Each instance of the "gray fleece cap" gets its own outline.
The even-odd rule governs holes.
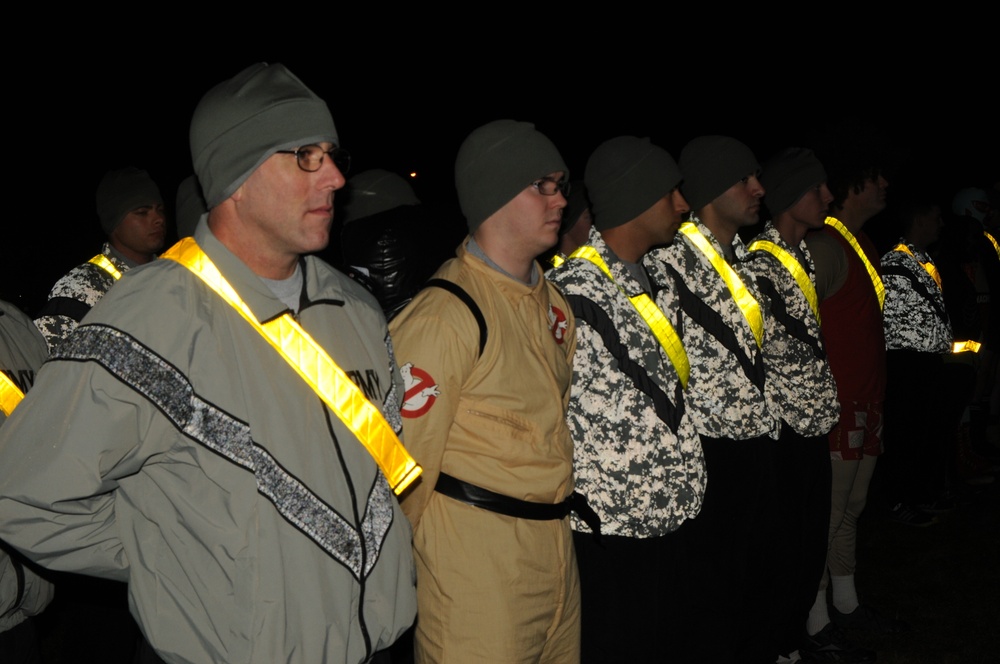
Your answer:
[[[110,235],[129,212],[141,207],[162,204],[163,199],[158,187],[145,170],[133,167],[128,167],[107,172],[99,183],[96,193],[96,207],[101,227],[106,235]]]
[[[588,160],[585,173],[585,182],[591,202],[591,210],[594,217],[594,225],[599,231],[622,225],[637,217],[678,186],[682,178],[681,171],[675,161],[667,151],[651,143],[649,137],[620,136],[604,142],[595,149]]]
[[[455,164],[455,180],[460,207],[466,219],[470,235],[475,232],[482,222],[514,198],[534,181],[554,172],[562,171],[568,180],[569,171],[561,155],[551,140],[535,129],[532,123],[503,119],[485,124],[469,134],[460,147]]]
[[[195,174],[200,182],[207,206],[211,209],[225,200],[268,158],[277,151],[323,142],[339,143],[332,116],[326,103],[308,88],[282,64],[257,63],[212,88],[202,97],[193,114],[190,129],[190,147]]]
[[[761,183],[766,191],[764,200],[772,216],[776,216],[796,204],[808,190],[826,181],[827,177],[824,168],[811,149],[791,147],[779,152],[764,164],[761,175]]]
[[[760,170],[760,165],[750,149],[745,144],[731,137],[715,135],[693,138],[682,150],[679,161],[679,165],[684,178],[682,192],[692,211],[701,209],[743,178]]]
[[[405,205],[419,205],[420,202],[409,182],[401,176],[387,170],[375,168],[361,172],[348,179],[346,190],[346,201],[341,208],[339,218],[344,225],[356,220],[369,217]]]

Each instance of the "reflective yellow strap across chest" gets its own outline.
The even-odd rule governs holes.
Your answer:
[[[573,252],[569,258],[581,258],[589,261],[600,269],[627,297],[653,333],[671,361],[683,387],[687,387],[690,370],[689,361],[681,340],[667,318],[648,294],[642,293],[629,297],[613,278],[608,267],[599,254],[592,246],[584,245]]]
[[[9,416],[24,397],[24,393],[20,389],[6,374],[0,371],[0,409],[5,416]]]
[[[883,283],[876,270],[859,244],[852,232],[845,227],[843,223],[833,217],[827,217],[825,223],[839,232],[848,242],[854,250],[864,265],[872,282],[880,305],[880,309],[884,308],[885,291]]]
[[[105,271],[116,280],[121,278],[121,273],[115,266],[109,258],[103,254],[99,254],[87,261],[96,265]]]
[[[793,277],[806,298],[817,321],[821,321],[818,305],[818,298],[815,287],[806,271],[797,259],[791,253],[774,243],[766,240],[758,240],[749,245],[748,250],[753,251],[763,250],[775,256]]]
[[[932,278],[938,286],[939,290],[942,288],[941,277],[935,265],[931,261],[925,262],[919,261],[914,255],[912,251],[905,244],[901,243],[894,247],[894,251],[899,251],[908,254],[916,260]]]
[[[746,287],[740,277],[702,234],[693,222],[685,222],[680,226],[680,230],[707,259],[725,283],[747,322],[759,348],[762,344],[763,334],[763,320],[759,305],[756,300]]]
[[[995,239],[993,235],[986,231],[984,231],[984,235],[990,242],[993,246],[996,252],[999,260],[1000,258],[1000,243]]]
[[[191,270],[238,312],[253,327],[258,331],[357,437],[378,464],[396,495],[400,494],[423,472],[406,450],[380,411],[368,401],[360,390],[333,360],[288,313],[262,325],[192,237],[187,237],[163,254],[162,258],[174,260]]]

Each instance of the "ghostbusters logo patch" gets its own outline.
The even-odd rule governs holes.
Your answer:
[[[405,363],[399,369],[404,382],[404,402],[401,409],[401,416],[408,418],[418,418],[430,410],[440,393],[438,386],[430,375],[422,369],[414,367],[412,363]]]
[[[568,328],[568,321],[564,312],[550,304],[547,316],[550,330],[554,338],[559,345],[564,342],[566,332]]]

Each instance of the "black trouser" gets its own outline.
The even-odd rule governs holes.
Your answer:
[[[774,569],[780,562],[775,548],[776,528],[774,456],[777,442],[766,436],[743,440],[701,436],[709,479],[701,513],[683,526],[684,536],[678,545],[686,547],[682,554],[687,565],[681,578],[680,589],[688,610],[676,640],[663,642],[665,662],[703,662],[742,664],[773,663],[773,625],[767,622],[774,613]]]
[[[681,628],[686,609],[686,599],[679,591],[678,576],[686,573],[687,563],[681,555],[683,548],[676,545],[683,537],[684,525],[677,532],[658,537],[641,539],[603,534],[598,545],[591,532],[574,532],[573,537],[580,575],[581,597],[581,664],[607,664],[611,662],[670,662],[675,631]]]
[[[914,504],[930,500],[944,488],[951,446],[951,437],[959,421],[947,405],[943,358],[940,354],[891,349],[887,354],[887,383],[884,404],[884,452],[876,468],[871,494],[889,506],[899,502]]]
[[[786,655],[799,648],[810,609],[815,601],[820,581],[825,568],[828,545],[831,504],[831,464],[827,434],[809,437],[798,434],[783,423],[775,461],[777,494],[775,500],[777,518],[775,592],[775,614],[774,618],[776,654]]]

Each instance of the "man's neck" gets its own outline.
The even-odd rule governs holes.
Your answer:
[[[792,247],[797,247],[804,238],[809,228],[804,224],[796,220],[790,214],[782,213],[772,222],[779,235],[783,241]]]
[[[917,251],[925,252],[927,248],[931,243],[924,238],[920,237],[919,234],[904,234],[901,238],[901,242],[913,246]]]
[[[620,226],[600,231],[601,236],[610,251],[621,260],[632,263],[638,263],[649,250],[652,245],[649,240],[636,231],[636,227],[630,222]]]
[[[830,215],[839,220],[851,233],[855,235],[861,231],[865,224],[871,216],[853,208],[854,207],[848,204],[836,211],[831,211]]]
[[[704,208],[700,211],[699,218],[701,221],[711,232],[713,236],[724,248],[731,246],[737,233],[737,226],[727,223],[719,217],[709,208]]]
[[[217,240],[245,264],[259,277],[275,280],[287,279],[293,275],[300,255],[271,251],[266,242],[257,241],[248,233],[242,232],[237,218],[226,214],[222,206],[218,206],[210,212],[208,226]]]
[[[150,262],[155,258],[155,254],[145,254],[134,251],[123,245],[111,236],[108,240],[109,245],[122,257],[133,266],[143,265]]]
[[[534,256],[522,256],[512,247],[501,242],[494,241],[493,237],[484,233],[476,233],[473,237],[477,246],[494,264],[511,277],[526,284],[532,284],[532,274],[534,263]]]

